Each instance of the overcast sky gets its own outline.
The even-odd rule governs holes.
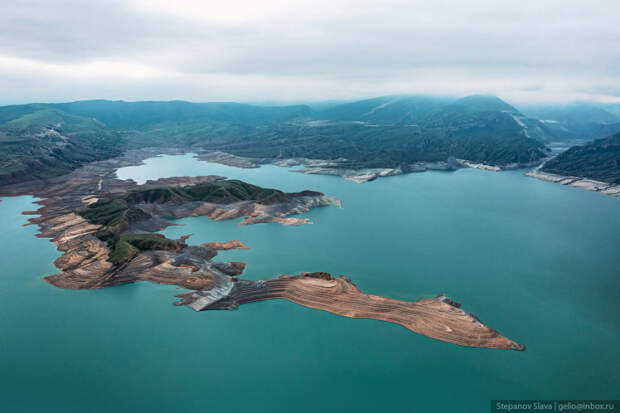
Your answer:
[[[413,93],[463,95],[477,93],[495,94],[514,103],[581,100],[620,101],[620,0],[426,0],[422,1],[270,0],[46,0],[2,0],[0,6],[0,104],[39,101],[63,101],[98,98],[131,100],[252,101],[294,101],[361,98],[381,95]]]

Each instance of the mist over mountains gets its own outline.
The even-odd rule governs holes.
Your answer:
[[[505,167],[525,166],[539,163],[550,154],[549,143],[581,141],[604,137],[620,130],[620,105],[584,104],[560,106],[528,106],[518,109],[495,96],[475,95],[459,98],[412,95],[388,96],[343,103],[284,105],[255,105],[229,102],[197,103],[182,101],[158,102],[154,101],[138,102],[96,100],[49,104],[41,103],[0,107],[0,183],[10,183],[62,174],[88,162],[115,156],[127,149],[149,146],[168,146],[223,151],[245,157],[277,159],[301,157],[316,159],[345,159],[348,168],[401,168],[405,173],[417,162],[435,162],[455,158]]]

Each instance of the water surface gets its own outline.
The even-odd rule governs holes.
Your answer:
[[[314,189],[342,199],[344,208],[321,207],[306,214],[315,224],[295,227],[272,224],[238,226],[239,220],[215,222],[206,217],[185,218],[163,232],[171,238],[193,232],[190,243],[239,239],[253,249],[222,252],[220,259],[248,262],[245,277],[255,279],[303,271],[326,271],[349,276],[365,292],[409,300],[445,293],[506,336],[528,346],[525,352],[464,348],[419,336],[397,325],[373,320],[352,320],[279,300],[242,306],[236,311],[198,312],[171,306],[176,287],[142,283],[96,291],[68,291],[48,286],[41,277],[55,272],[52,262],[59,254],[48,240],[35,238],[36,227],[26,226],[22,211],[35,209],[29,197],[5,198],[0,203],[2,276],[0,280],[0,398],[6,411],[80,412],[85,411],[145,412],[266,410],[274,412],[357,411],[489,411],[490,399],[619,398],[620,286],[620,199],[528,178],[519,171],[496,173],[470,169],[405,175],[359,185],[337,177],[304,175],[273,166],[245,170],[194,160],[191,155],[154,157],[142,166],[120,169],[119,176],[140,181],[168,176],[217,174],[287,191]]]

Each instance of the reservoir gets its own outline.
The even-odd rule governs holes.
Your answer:
[[[170,305],[182,291],[176,287],[142,283],[90,291],[63,290],[48,285],[42,278],[56,272],[53,261],[60,255],[49,240],[36,238],[36,226],[28,226],[23,212],[37,209],[31,197],[3,198],[0,204],[0,260],[0,401],[3,411],[88,412],[268,411],[272,412],[489,411],[491,399],[615,399],[620,387],[620,199],[525,177],[524,171],[492,172],[471,169],[403,175],[358,184],[338,177],[292,173],[287,169],[270,165],[254,169],[242,169],[199,161],[190,154],[152,158],[143,165],[118,170],[119,178],[139,181],[172,176],[216,174],[286,191],[315,190],[340,199],[344,208],[319,207],[304,215],[314,224],[290,227],[274,223],[239,226],[240,220],[214,222],[207,217],[184,218],[162,232],[172,239],[191,233],[190,244],[238,239],[252,249],[219,252],[218,260],[247,262],[243,278],[258,279],[309,271],[324,271],[350,277],[363,292],[403,300],[415,300],[445,293],[494,329],[527,347],[525,352],[466,348],[426,338],[393,323],[345,318],[280,300],[243,305],[236,311],[198,312]]]

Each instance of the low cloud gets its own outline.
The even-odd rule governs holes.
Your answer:
[[[617,86],[620,82],[620,30],[616,20],[620,12],[620,2],[615,0],[571,1],[550,0],[534,2],[512,1],[354,1],[330,0],[292,2],[277,0],[264,2],[229,0],[225,2],[168,0],[101,1],[63,0],[5,2],[0,8],[0,100],[4,103],[34,101],[61,101],[92,98],[137,100],[146,99],[228,100],[245,101],[270,100],[291,101],[356,98],[399,93],[451,94],[492,93],[516,102],[588,100],[620,101]]]

